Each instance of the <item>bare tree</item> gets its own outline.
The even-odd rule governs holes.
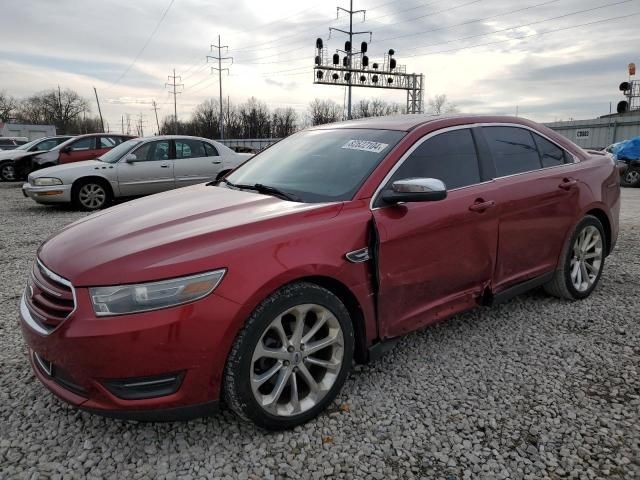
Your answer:
[[[7,95],[4,91],[0,91],[0,121],[7,121],[14,117],[15,112],[18,105],[17,101],[14,97]]]
[[[208,138],[216,138],[219,134],[219,103],[213,99],[208,99],[196,106],[193,114],[192,123],[194,132],[193,133],[194,135]]]
[[[318,125],[340,121],[343,111],[342,107],[332,100],[322,100],[315,98],[309,105],[307,114],[311,125]]]
[[[253,97],[251,97],[247,102],[239,107],[239,112],[242,122],[244,138],[266,138],[270,137],[270,128],[269,113],[267,105]]]
[[[444,94],[436,94],[433,98],[429,99],[428,103],[429,107],[428,113],[435,115],[440,115],[448,113],[454,113],[458,112],[457,106],[448,102],[447,96]]]
[[[17,114],[18,119],[29,123],[42,124],[51,124],[55,125],[60,133],[72,133],[75,126],[80,115],[89,111],[89,103],[76,92],[69,89],[63,89],[58,88],[39,93],[27,98],[20,103]]]
[[[288,136],[295,132],[296,128],[297,116],[294,110],[290,107],[286,108],[279,108],[274,111],[272,115],[271,136],[275,138],[283,138]]]
[[[392,115],[396,115],[404,112],[404,108],[398,103],[390,103],[380,99],[363,99],[357,102],[353,110],[352,118],[361,118],[381,116]]]

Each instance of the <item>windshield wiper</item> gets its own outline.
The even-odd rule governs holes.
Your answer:
[[[269,186],[263,184],[257,183],[252,185],[244,184],[235,184],[225,179],[221,181],[234,188],[240,189],[251,190],[255,191],[259,193],[272,195],[288,200],[292,201],[301,202],[302,200],[298,197],[290,193],[285,192],[275,187]]]

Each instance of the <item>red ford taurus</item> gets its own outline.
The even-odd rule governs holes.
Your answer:
[[[21,303],[21,325],[36,376],[54,393],[71,404],[104,415],[146,420],[187,418],[212,412],[221,400],[242,417],[270,429],[290,428],[317,416],[338,393],[354,361],[365,362],[381,355],[397,337],[478,305],[491,305],[541,285],[550,294],[568,299],[583,299],[594,291],[617,237],[620,198],[618,173],[610,157],[589,154],[547,128],[521,118],[400,116],[347,122],[308,129],[286,139],[254,157],[217,184],[202,184],[130,202],[80,220],[41,245]]]

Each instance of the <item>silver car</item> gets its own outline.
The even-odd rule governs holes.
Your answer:
[[[117,146],[97,159],[54,166],[31,173],[22,188],[24,194],[39,203],[48,204],[72,203],[79,208],[86,210],[95,210],[107,206],[114,198],[143,196],[220,178],[252,156],[248,154],[238,154],[220,143],[204,138],[184,136],[159,136],[132,139]]]

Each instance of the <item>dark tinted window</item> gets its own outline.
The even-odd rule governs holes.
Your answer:
[[[219,155],[217,149],[212,145],[208,143],[204,142],[204,145],[207,156],[217,156]]]
[[[470,129],[463,129],[440,134],[425,141],[412,153],[394,174],[390,183],[398,180],[410,178],[434,178],[443,181],[448,189],[453,189],[479,183],[481,178],[476,150]]]
[[[497,175],[499,177],[535,170],[541,167],[539,155],[531,134],[528,130],[522,128],[510,127],[484,127],[483,131],[495,163]]]
[[[176,159],[189,158],[197,158],[206,156],[204,149],[203,143],[199,141],[193,140],[175,140],[176,152]]]
[[[132,152],[137,157],[135,161],[154,161],[169,160],[169,141],[157,141],[147,143],[141,146]]]
[[[549,167],[561,165],[565,163],[565,152],[558,146],[537,134],[532,133],[538,148],[542,162],[542,167]]]
[[[0,146],[14,146],[14,141],[12,140],[0,139]]]

